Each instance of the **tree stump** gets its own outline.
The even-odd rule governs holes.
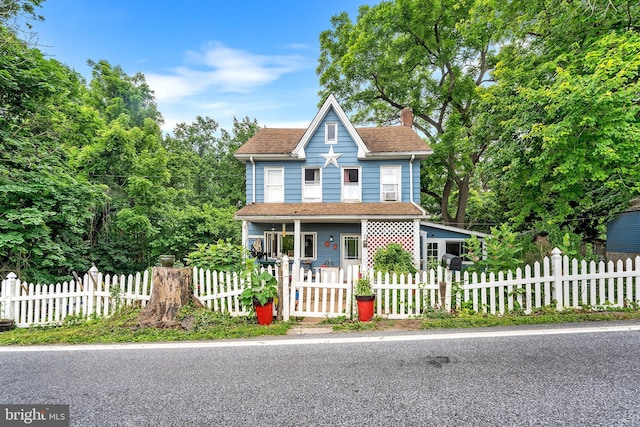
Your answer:
[[[177,326],[176,315],[180,308],[191,302],[195,307],[203,307],[202,303],[194,296],[191,288],[192,278],[192,268],[180,268],[154,267],[152,273],[153,290],[149,301],[138,317],[141,325],[159,328],[172,328]]]

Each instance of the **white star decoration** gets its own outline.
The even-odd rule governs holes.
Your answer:
[[[333,148],[333,146],[330,146],[330,151],[326,154],[320,154],[320,156],[324,158],[326,160],[324,166],[325,169],[329,164],[333,164],[336,168],[339,168],[337,159],[343,155],[334,153]]]

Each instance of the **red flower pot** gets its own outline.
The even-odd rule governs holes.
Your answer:
[[[356,296],[356,298],[358,309],[358,316],[360,321],[365,322],[369,321],[372,319],[374,312],[374,308],[375,294],[370,296]]]
[[[255,301],[254,302],[254,307],[259,325],[271,325],[273,318],[273,301],[271,298],[266,304],[262,305]]]

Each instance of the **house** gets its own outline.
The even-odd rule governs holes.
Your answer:
[[[413,254],[417,266],[422,258],[421,239],[427,237],[421,225],[427,218],[427,212],[419,205],[420,191],[420,161],[433,152],[412,128],[413,118],[410,108],[402,110],[400,126],[355,128],[332,94],[326,100],[308,127],[304,129],[263,128],[236,151],[235,156],[246,165],[246,205],[237,211],[235,217],[242,222],[243,243],[264,262],[272,262],[286,255],[306,268],[335,267],[345,268],[350,265],[371,266],[375,250],[396,241]]]
[[[444,255],[448,254],[463,258],[462,262],[463,266],[473,263],[464,259],[464,241],[470,237],[475,236],[482,240],[488,235],[483,233],[426,221],[421,221],[420,228],[422,248],[420,269],[426,269],[435,262],[438,263],[442,260]]]
[[[606,258],[613,261],[623,260],[640,256],[640,197],[633,200],[629,209],[617,215],[607,223]]]

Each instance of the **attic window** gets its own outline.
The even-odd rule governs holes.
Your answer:
[[[325,143],[328,144],[336,144],[337,142],[337,123],[333,122],[329,122],[325,123]]]

